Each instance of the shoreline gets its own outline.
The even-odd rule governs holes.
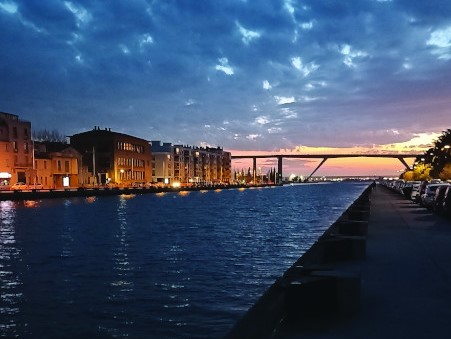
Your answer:
[[[281,185],[271,184],[266,184],[262,185],[225,185],[203,186],[178,188],[168,187],[161,187],[157,188],[153,187],[139,187],[135,188],[131,187],[117,188],[106,188],[102,187],[94,188],[76,188],[54,189],[42,189],[16,190],[0,191],[0,201],[15,201],[28,200],[45,199],[66,198],[77,197],[106,196],[138,194],[150,194],[189,191],[213,190],[232,189],[261,188],[282,186]]]

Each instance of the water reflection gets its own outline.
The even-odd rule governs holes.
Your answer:
[[[85,201],[88,203],[94,203],[96,201],[96,197],[94,196],[88,196],[90,197],[86,197]]]
[[[190,191],[181,191],[177,193],[181,196],[186,196],[190,194]]]
[[[0,231],[0,302],[0,332],[2,337],[15,337],[19,336],[18,322],[17,318],[19,314],[19,306],[23,297],[22,290],[22,284],[20,276],[14,269],[16,263],[20,257],[20,250],[17,245],[15,234],[15,229],[16,207],[14,202],[10,201],[0,201],[0,218],[1,222]]]
[[[24,206],[28,208],[35,208],[39,207],[38,201],[32,200],[25,200],[24,202]]]
[[[119,198],[119,204],[117,208],[117,219],[119,223],[118,228],[114,236],[113,251],[113,273],[109,291],[108,300],[112,307],[112,316],[115,320],[114,327],[106,330],[114,336],[119,336],[124,337],[129,336],[128,332],[130,327],[135,322],[127,316],[127,303],[131,298],[134,289],[133,274],[134,268],[129,257],[130,247],[130,241],[128,219],[128,207],[129,199],[134,197],[134,195],[121,195]]]

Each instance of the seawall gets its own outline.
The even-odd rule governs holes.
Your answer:
[[[275,336],[281,326],[292,322],[311,323],[323,318],[337,314],[352,314],[358,311],[360,294],[360,276],[336,268],[338,263],[345,261],[360,260],[365,257],[366,249],[366,237],[368,229],[368,220],[370,212],[370,197],[372,190],[371,184],[364,191],[351,205],[297,261],[280,277],[273,284],[235,325],[225,338],[270,338]]]

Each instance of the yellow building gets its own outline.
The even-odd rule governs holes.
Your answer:
[[[34,168],[36,175],[36,184],[40,184],[45,188],[62,188],[77,187],[81,186],[81,154],[72,147],[64,143],[52,142],[35,142],[35,164]],[[31,182],[32,186],[35,183]]]

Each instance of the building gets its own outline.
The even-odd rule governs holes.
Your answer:
[[[58,142],[35,142],[34,147],[35,152],[34,159],[35,157],[34,166],[36,177],[35,183],[31,182],[31,184],[37,184],[41,185],[45,188],[57,188],[80,187],[82,175],[81,177],[82,170],[81,166],[82,160],[81,154],[75,149],[67,144]]]
[[[231,174],[231,154],[219,147],[215,148],[205,147],[193,147],[185,145],[173,145],[169,143],[162,143],[159,141],[152,141],[152,150],[155,172],[154,180],[159,182],[189,184],[204,184],[226,183],[230,182]]]
[[[151,141],[152,159],[152,181],[157,183],[170,184],[174,183],[174,146],[170,143],[163,143],[160,141]]]
[[[81,181],[83,185],[114,184],[129,186],[142,184],[152,181],[152,157],[150,145],[147,140],[124,134],[111,131],[111,129],[101,129],[95,125],[93,130],[77,134],[70,137],[70,144],[82,155],[82,169],[83,173]]]
[[[4,112],[0,112],[0,185],[10,185],[18,182],[31,183],[33,176],[33,150],[31,136],[31,122],[22,120],[16,115]]]

